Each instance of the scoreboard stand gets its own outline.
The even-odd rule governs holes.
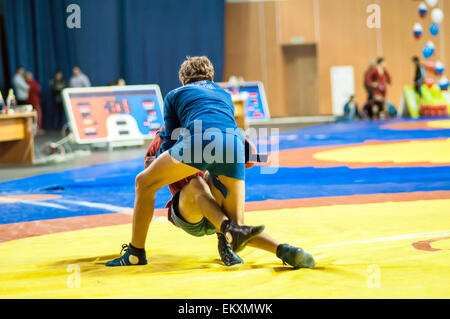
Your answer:
[[[245,125],[263,123],[270,120],[270,115],[265,94],[264,86],[262,82],[248,82],[240,81],[236,82],[231,81],[227,82],[217,83],[230,94],[234,100],[238,101],[244,98],[244,105]],[[241,110],[236,110],[234,111],[238,112]]]
[[[87,144],[93,147],[107,146],[109,150],[120,147],[133,146],[142,146],[145,140],[154,138],[155,134],[163,125],[163,105],[162,96],[158,85],[135,85],[133,86],[120,86],[77,88],[70,88],[63,90],[62,94],[69,127],[73,134],[75,144]]]

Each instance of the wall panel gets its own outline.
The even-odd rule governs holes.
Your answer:
[[[403,86],[411,84],[414,73],[414,67],[411,61],[413,55],[421,56],[421,49],[430,38],[435,42],[436,52],[433,61],[441,60],[449,69],[450,65],[450,41],[446,41],[445,36],[450,37],[450,0],[440,0],[440,5],[443,6],[445,17],[439,38],[432,37],[428,30],[430,23],[430,14],[424,19],[419,18],[418,11],[419,1],[407,0],[285,0],[244,3],[228,3],[226,18],[226,52],[225,75],[239,74],[248,80],[264,80],[272,116],[292,116],[318,114],[327,115],[332,113],[332,100],[330,68],[334,66],[353,65],[355,74],[355,89],[357,98],[361,105],[366,99],[363,81],[363,75],[370,63],[381,54],[385,57],[388,69],[393,79],[393,84],[388,91],[388,99],[399,107]],[[301,54],[296,58],[292,50],[291,39],[302,36],[307,44],[316,46],[316,59],[301,58]],[[378,4],[381,10],[381,29],[367,27],[367,19],[370,13],[366,10],[370,4]],[[415,22],[421,22],[424,29],[424,37],[417,41],[412,35],[412,29]],[[314,71],[317,79],[316,84],[305,89],[292,92],[292,88],[309,78],[309,83],[314,82]]]

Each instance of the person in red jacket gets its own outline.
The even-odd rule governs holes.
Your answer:
[[[371,119],[373,117],[379,118],[384,114],[385,110],[386,99],[387,89],[390,84],[391,86],[391,78],[388,72],[385,67],[385,59],[381,57],[376,60],[376,66],[369,71],[366,76],[366,86],[371,87],[372,89],[372,96],[373,100],[369,101],[372,109],[366,111]]]
[[[242,264],[243,260],[233,251],[223,234],[217,232],[215,228],[206,218],[203,211],[208,208],[202,206],[207,203],[202,201],[202,197],[212,195],[220,206],[223,199],[223,194],[212,184],[208,171],[202,171],[177,182],[169,185],[170,192],[173,196],[166,205],[168,209],[168,219],[174,225],[181,228],[188,233],[195,236],[211,235],[217,233],[218,239],[218,249],[221,259],[226,266],[231,266],[237,264]],[[290,246],[287,244],[280,244],[265,232],[263,232],[250,240],[248,245],[257,248],[265,250],[274,254],[284,262],[296,268],[312,268],[315,264],[313,257],[308,253],[299,248]],[[250,140],[246,138],[245,168],[250,168],[254,166],[260,156],[256,154],[256,147]],[[159,136],[158,132],[148,149],[145,158],[145,169],[149,166],[154,159],[163,141]]]
[[[34,78],[33,74],[31,72],[27,72],[25,75],[25,79],[29,87],[28,103],[32,105],[34,110],[37,112],[37,130],[38,134],[43,134],[44,132],[42,128],[42,113],[40,96],[41,92],[41,88],[39,84]]]

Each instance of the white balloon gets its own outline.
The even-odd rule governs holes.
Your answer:
[[[431,7],[433,7],[437,4],[438,0],[426,0],[427,4]]]
[[[422,31],[423,29],[420,23],[417,23],[415,24],[413,29],[416,31]]]
[[[438,8],[436,8],[432,10],[431,14],[431,18],[434,23],[439,24],[443,21],[444,17],[444,14],[442,10]]]
[[[435,46],[433,42],[432,41],[428,41],[426,45],[427,46],[431,48],[435,48]]]

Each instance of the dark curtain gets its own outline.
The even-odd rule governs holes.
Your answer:
[[[3,11],[6,35],[6,47],[9,76],[13,75],[17,66],[21,65],[33,73],[43,89],[44,128],[48,129],[55,128],[49,89],[49,82],[57,69],[63,71],[65,80],[69,80],[73,66],[78,65],[89,77],[93,86],[106,85],[122,77],[126,80],[127,84],[159,84],[163,94],[180,85],[178,79],[178,68],[186,56],[207,55],[216,67],[216,81],[222,80],[224,45],[224,20],[225,0],[36,0],[3,0]],[[67,17],[71,14],[65,11],[70,4],[79,4],[81,11],[81,28],[69,29],[66,24]],[[7,72],[3,70],[4,77]]]

